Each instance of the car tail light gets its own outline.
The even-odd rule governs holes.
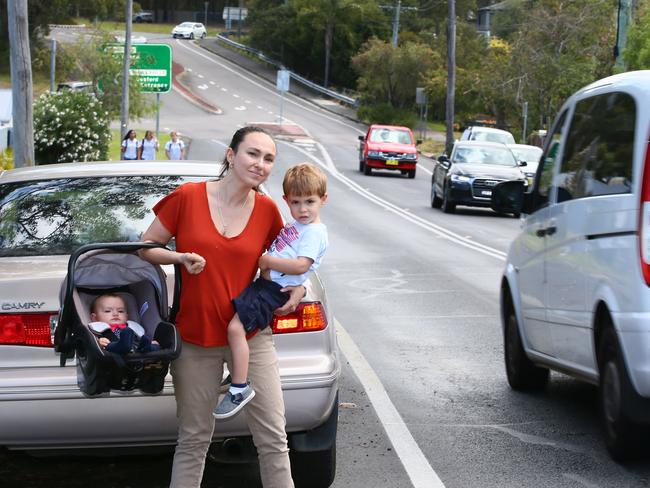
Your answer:
[[[272,324],[273,333],[277,334],[299,332],[319,331],[327,327],[327,319],[323,305],[319,302],[301,302],[298,306],[295,312],[282,316],[274,316]]]
[[[14,314],[0,315],[0,344],[11,345],[43,346],[48,347],[52,347],[51,326],[51,318],[56,316],[49,313],[34,313],[30,314]]]
[[[646,284],[650,287],[650,142],[646,149],[645,161],[642,184],[642,188],[640,196],[639,217],[639,233],[640,263],[642,271]]]

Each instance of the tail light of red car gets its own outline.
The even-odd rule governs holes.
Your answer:
[[[650,141],[646,148],[645,160],[639,209],[639,225],[638,234],[640,254],[640,265],[646,284],[650,287]]]
[[[294,312],[283,316],[274,316],[272,324],[273,333],[278,334],[287,333],[317,331],[325,329],[328,324],[326,314],[322,303],[318,302],[301,302]]]
[[[0,315],[0,345],[20,345],[33,346],[52,347],[52,320],[56,320],[57,315],[50,313],[27,313],[25,314],[4,314]]]

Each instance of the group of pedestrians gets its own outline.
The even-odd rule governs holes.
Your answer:
[[[137,135],[135,129],[128,130],[121,143],[121,152],[123,160],[156,160],[159,147],[159,143],[152,130],[147,130],[142,140],[137,139]],[[170,131],[170,139],[164,146],[166,156],[168,160],[182,160],[186,158],[186,148],[184,142],[179,139],[176,131]]]

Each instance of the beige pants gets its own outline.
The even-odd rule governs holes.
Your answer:
[[[171,369],[175,391],[179,423],[178,442],[175,450],[170,488],[200,488],[207,452],[210,445],[215,423],[212,412],[217,402],[224,362],[231,363],[230,347],[203,347],[183,342],[181,356],[172,362]],[[249,426],[258,454],[262,484],[266,488],[293,488],[285,427],[284,406],[276,352],[269,327],[259,333],[249,341],[250,354],[249,367],[249,376],[256,393],[255,397],[244,407]]]

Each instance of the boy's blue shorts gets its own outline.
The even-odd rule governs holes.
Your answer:
[[[246,332],[249,333],[256,329],[264,329],[271,323],[273,316],[273,311],[286,303],[290,297],[289,293],[280,291],[282,286],[274,282],[261,277],[245,288],[239,296],[232,300],[235,309],[238,314]]]

